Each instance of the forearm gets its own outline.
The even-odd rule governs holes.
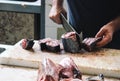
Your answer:
[[[112,21],[108,23],[112,28],[113,26],[113,30],[116,31],[120,30],[120,16],[119,16],[113,20]]]
[[[52,0],[52,5],[56,6],[60,7],[58,6],[63,6],[63,1],[65,0]]]

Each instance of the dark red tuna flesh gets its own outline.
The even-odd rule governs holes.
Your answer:
[[[56,64],[51,60],[47,58],[42,62],[42,66],[39,68],[37,81],[81,81],[81,74],[73,60],[70,58],[65,58],[58,64]]]
[[[82,42],[82,47],[87,51],[92,51],[97,48],[96,46],[97,42],[101,41],[102,39],[102,37],[98,37],[94,38],[85,38]]]
[[[46,51],[55,52],[60,52],[60,42],[58,40],[49,38],[47,38],[39,40],[40,48],[42,51]]]
[[[60,73],[60,79],[66,79],[70,78],[77,79],[82,79],[82,75],[80,71],[75,63],[72,58],[66,57],[68,58],[65,58],[59,63],[63,68]]]
[[[22,48],[27,50],[32,49],[32,48],[34,44],[33,40],[31,39],[23,39],[21,43]]]
[[[38,77],[37,81],[58,81],[59,79],[59,73],[62,68],[63,67],[59,65],[52,62],[50,59],[46,58],[43,62],[42,65],[42,69],[39,69],[38,73]],[[41,68],[41,67],[40,66],[40,68]]]
[[[68,32],[66,33],[61,36],[64,49],[66,52],[75,53],[79,52],[81,48],[80,39],[78,36],[78,34],[77,36],[75,32]]]

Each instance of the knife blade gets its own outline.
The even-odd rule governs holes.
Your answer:
[[[70,25],[64,15],[62,13],[60,14],[61,16],[62,24],[66,32],[72,32],[70,31],[76,32],[74,28]]]
[[[64,28],[66,32],[75,32],[77,36],[81,39],[80,35],[78,34],[74,28],[70,25],[65,17],[62,13],[60,13],[62,22],[63,28]]]

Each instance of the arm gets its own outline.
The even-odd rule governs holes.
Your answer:
[[[113,28],[114,32],[120,29],[120,16],[118,17],[109,23]]]
[[[52,0],[52,5],[55,6],[61,6],[59,7],[63,6],[63,0]]]
[[[59,24],[61,24],[60,15],[60,13],[63,13],[66,17],[66,12],[64,8],[63,7],[63,0],[52,0],[52,6],[49,14],[49,18],[55,22]]]
[[[108,23],[102,27],[96,35],[96,37],[103,37],[103,39],[99,42],[97,44],[98,47],[100,47],[104,46],[110,42],[112,41],[112,39],[114,32],[118,31],[119,29],[120,31],[120,16],[116,18]]]

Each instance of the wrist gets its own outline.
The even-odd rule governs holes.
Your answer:
[[[117,18],[108,23],[108,25],[110,25],[112,27],[113,31],[117,31],[120,30],[120,17],[117,17]]]
[[[52,2],[52,6],[61,7],[63,6],[63,0],[53,0]]]

